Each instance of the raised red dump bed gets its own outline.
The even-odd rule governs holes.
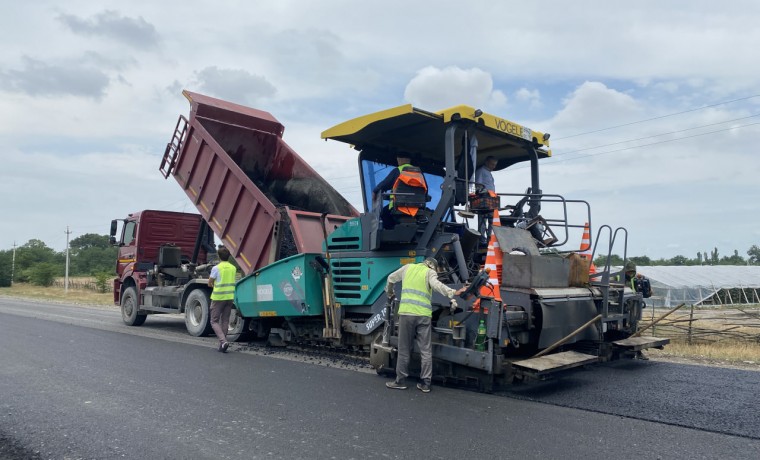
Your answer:
[[[173,137],[167,147],[159,169],[167,179],[171,174],[183,189],[212,229],[228,248],[246,274],[282,258],[302,252],[321,252],[324,236],[351,217],[358,216],[358,212],[326,181],[283,141],[284,126],[269,113],[183,90],[191,105],[190,120],[180,115]]]

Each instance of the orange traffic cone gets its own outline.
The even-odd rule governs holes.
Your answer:
[[[589,274],[595,274],[597,270],[593,262],[592,257],[590,237],[590,227],[588,222],[586,222],[585,225],[579,252],[580,255],[589,261]]]
[[[489,271],[489,282],[490,286],[486,285],[481,287],[480,292],[481,296],[492,297],[498,301],[502,301],[500,291],[503,256],[496,236],[492,233],[489,242],[485,263],[483,268]],[[498,215],[498,211],[494,211],[494,226],[500,226]],[[479,311],[480,307],[480,300],[478,299],[473,305],[473,311]]]
[[[489,250],[491,245],[494,249],[494,257],[496,268],[496,274],[499,286],[503,280],[503,253],[500,248],[499,244],[494,232],[492,231],[491,237],[489,243]],[[496,209],[493,216],[492,227],[501,226],[500,221],[500,217],[497,209]]]

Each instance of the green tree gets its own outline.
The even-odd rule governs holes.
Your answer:
[[[34,267],[29,270],[29,278],[31,283],[40,286],[51,286],[55,280],[56,276],[60,275],[60,271],[59,267],[52,263],[44,262],[34,266]]]
[[[740,256],[738,250],[735,250],[733,255],[729,257],[730,256],[725,256],[721,258],[720,263],[722,265],[746,265],[746,260]]]
[[[0,287],[11,287],[12,255],[10,251],[0,251]]]
[[[100,235],[92,233],[87,233],[71,240],[69,246],[71,253],[75,254],[82,250],[93,248],[98,248],[103,249],[111,247],[109,241],[109,235]]]
[[[715,247],[711,255],[711,260],[712,264],[718,264],[719,260],[719,255],[717,247]]]
[[[16,252],[16,268],[19,273],[41,263],[58,263],[63,262],[63,258],[51,248],[47,247],[43,241],[36,239],[32,239],[18,248]]]
[[[87,275],[100,272],[106,272],[113,273],[115,270],[115,263],[117,255],[117,248],[113,247],[102,248],[96,247],[90,247],[88,248],[79,250],[79,252],[71,257],[71,272],[75,275]]]
[[[631,262],[632,261],[638,266],[648,266],[652,265],[652,263],[651,259],[647,256],[634,256],[630,257]]]
[[[610,266],[619,266],[623,265],[623,259],[619,256],[613,253],[610,257]],[[604,267],[607,260],[606,256],[599,255],[594,261],[594,264],[598,267]]]
[[[70,245],[70,267],[72,275],[87,275],[102,272],[113,272],[115,268],[115,262],[117,255],[117,248],[110,245],[109,239],[109,235],[100,235],[92,233],[88,233],[71,240]]]
[[[682,255],[678,255],[676,256],[675,256],[669,260],[669,265],[681,266],[688,265],[689,260],[684,256]]]
[[[752,245],[750,249],[747,252],[747,253],[749,257],[749,263],[755,265],[756,265],[760,264],[760,247],[757,246],[759,245]]]

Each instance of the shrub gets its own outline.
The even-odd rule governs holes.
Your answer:
[[[9,251],[0,251],[0,287],[10,287],[11,285],[12,256],[10,255]]]
[[[11,287],[11,271],[10,267],[7,267],[3,265],[0,265],[0,287]]]
[[[51,263],[41,263],[36,265],[29,270],[29,279],[32,284],[40,286],[51,286],[55,280],[56,277],[59,270],[57,266]]]
[[[93,275],[95,278],[95,285],[98,292],[102,293],[106,293],[110,286],[113,275],[109,272],[98,272]]]

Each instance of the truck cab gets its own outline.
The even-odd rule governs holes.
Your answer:
[[[207,285],[210,263],[216,252],[213,235],[199,214],[152,210],[130,213],[126,218],[111,221],[110,242],[119,248],[113,289],[114,303],[121,307],[123,320],[130,325],[142,325],[148,314],[165,313],[186,313],[186,323],[189,332],[195,335],[208,334],[208,307],[210,290]]]

